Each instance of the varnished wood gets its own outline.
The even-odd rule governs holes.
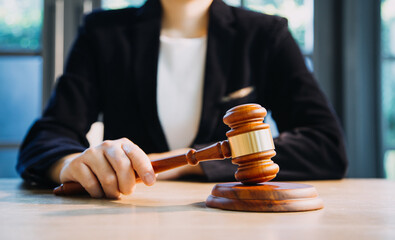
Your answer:
[[[323,203],[313,186],[305,185],[281,183],[269,183],[267,182],[275,178],[279,170],[279,166],[270,159],[276,155],[274,148],[264,151],[233,157],[231,161],[239,166],[235,174],[236,179],[242,183],[231,183],[219,184],[214,187],[211,194],[206,201],[206,205],[210,207],[228,210],[243,211],[270,212],[291,212],[317,210],[323,208]],[[229,139],[247,132],[256,131],[269,128],[269,124],[263,123],[267,111],[259,105],[255,104],[248,104],[235,107],[227,111],[223,121],[231,128],[226,134]]]
[[[268,182],[251,186],[247,186],[239,183],[229,183],[217,184],[213,189],[211,194],[206,201],[206,205],[209,207],[231,210],[242,211],[270,212],[291,212],[317,210],[323,208],[323,203],[316,190],[313,186],[305,184],[278,182]]]
[[[232,159],[232,163],[239,165],[235,174],[235,178],[244,184],[248,185],[270,181],[270,180],[274,179],[279,171],[279,166],[270,159],[276,155],[275,150],[270,150],[265,152],[257,153]]]
[[[240,157],[232,158],[232,163],[238,165],[238,168],[235,174],[235,179],[245,184],[255,184],[269,181],[275,177],[279,170],[279,166],[270,159],[277,154],[274,149],[264,152],[256,153]],[[229,109],[225,115],[223,120],[231,129],[226,133],[227,137],[230,137],[247,132],[260,130],[269,128],[269,124],[263,123],[264,118],[267,114],[266,109],[258,104],[243,104]]]
[[[381,179],[348,179],[342,180],[297,182],[315,186],[326,207],[320,211],[298,212],[266,213],[227,211],[206,207],[204,203],[214,185],[213,183],[196,183],[172,181],[159,181],[151,188],[140,183],[131,196],[122,196],[120,200],[94,199],[87,197],[55,197],[50,190],[30,189],[23,186],[20,179],[0,179],[0,239],[59,240],[86,239],[105,240],[131,239],[146,240],[158,239],[163,240],[186,239],[190,240],[217,239],[235,240],[254,239],[296,240],[300,239],[339,240],[353,239],[364,240],[395,240],[395,182]]]
[[[223,118],[224,123],[231,128],[226,134],[227,137],[238,135],[246,132],[255,131],[263,129],[266,129],[270,127],[269,124],[263,123],[264,117],[268,114],[265,108],[258,104],[242,104],[244,105],[239,105],[232,108],[228,110]]]

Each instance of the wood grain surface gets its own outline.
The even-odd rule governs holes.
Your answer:
[[[49,190],[30,189],[23,185],[20,179],[0,179],[0,239],[38,239],[42,240],[83,239],[137,239],[141,240],[150,239],[228,239],[267,239],[271,240],[292,239],[334,239],[338,240],[347,239],[386,239],[391,240],[395,239],[395,182],[376,179],[349,179],[338,181],[321,181],[299,182],[314,186],[325,203],[325,209],[317,211],[286,213],[265,213],[226,211],[206,207],[204,203],[215,184],[209,183],[159,182],[150,188],[140,184],[132,195],[123,197],[119,200],[99,200],[86,197],[57,197]]]

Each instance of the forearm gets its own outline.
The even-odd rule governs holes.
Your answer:
[[[347,166],[347,161],[345,153],[344,145],[341,134],[335,130],[331,133],[325,132],[312,128],[305,128],[301,129],[295,129],[289,132],[284,132],[274,141],[275,143],[277,155],[273,159],[280,167],[277,179],[280,180],[303,180],[326,179],[338,179],[344,177]]]
[[[53,165],[57,163],[61,157],[84,151],[87,147],[87,143],[86,144],[79,142],[80,137],[61,127],[61,125],[57,126],[50,122],[42,119],[35,123],[22,144],[18,157],[17,170],[25,180],[43,185],[52,185],[54,179],[48,175],[49,169],[53,167]]]

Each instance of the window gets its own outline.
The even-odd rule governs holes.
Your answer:
[[[313,32],[313,11],[314,13],[313,4],[314,0],[244,0],[243,2],[245,7],[249,9],[268,14],[281,16],[287,18],[290,30],[292,32],[293,36],[298,43],[302,51],[306,58],[306,63],[308,67],[312,72],[313,68],[313,64],[312,60],[313,50],[313,43],[314,39]]]
[[[138,7],[144,4],[146,0],[102,0],[102,7],[105,9],[115,9],[129,7]]]
[[[249,9],[273,15],[278,15],[287,18],[290,30],[296,40],[299,44],[303,53],[307,55],[311,55],[313,50],[313,0],[247,0],[243,2],[245,2],[245,7],[249,8]]]
[[[41,52],[41,32],[43,20],[43,0],[20,0],[16,1],[0,0],[0,101],[2,105],[0,109],[0,177],[12,177],[17,176],[15,169],[18,148],[27,130],[35,118],[39,116],[41,109],[42,59]]]
[[[383,114],[382,112],[383,126],[383,144],[385,153],[384,158],[384,166],[387,179],[388,178],[395,179],[395,94],[395,29],[395,0],[382,0],[381,5],[381,17],[382,21],[381,36],[381,64],[382,64],[381,68],[382,84],[381,88],[382,96],[382,106]]]
[[[102,0],[102,7],[105,9],[115,9],[127,7],[138,7],[142,5],[147,1],[145,0]],[[241,0],[224,0],[227,4],[235,6],[240,6],[241,2]]]

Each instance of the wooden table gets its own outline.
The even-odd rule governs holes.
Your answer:
[[[336,181],[320,181],[304,182],[316,187],[325,204],[325,208],[317,211],[293,213],[257,213],[225,211],[205,207],[204,202],[214,184],[204,183],[170,182],[159,182],[152,187],[138,186],[134,194],[116,201],[98,200],[87,198],[56,197],[47,190],[27,190],[19,179],[0,179],[0,239],[131,239],[236,239],[241,240],[264,239],[274,240],[281,239],[395,239],[395,182],[376,179],[360,179]]]

